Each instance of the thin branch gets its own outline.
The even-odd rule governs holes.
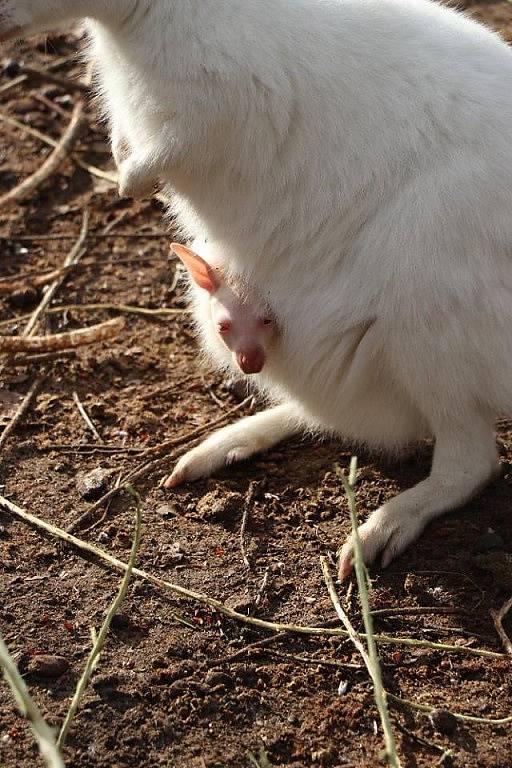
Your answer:
[[[69,125],[57,145],[54,151],[45,161],[40,168],[13,189],[0,197],[0,206],[13,202],[19,202],[29,197],[57,170],[67,157],[79,136],[83,123],[83,102],[78,102],[74,109]]]
[[[320,562],[325,582],[332,602],[338,616],[345,627],[348,636],[362,657],[370,675],[373,680],[373,674],[372,665],[367,651],[358,632],[356,631],[346,613],[343,609],[339,600],[329,568],[327,561],[325,557],[321,557]]]
[[[246,495],[239,537],[241,554],[242,554],[242,559],[247,568],[251,570],[252,567],[246,551],[245,540],[246,532],[252,505],[257,487],[260,483],[252,481],[250,484]]]
[[[20,74],[25,75],[30,79],[34,79],[38,81],[47,82],[58,86],[64,90],[78,92],[85,94],[90,91],[90,87],[85,83],[79,80],[73,80],[55,75],[47,70],[42,70],[22,63],[18,63],[18,69]]]
[[[22,336],[31,336],[42,314],[45,313],[55,294],[62,284],[66,276],[66,272],[51,284],[46,291],[42,300],[39,305],[31,316],[29,322],[23,332]],[[86,208],[83,215],[81,229],[78,239],[68,254],[63,265],[64,268],[77,263],[85,252],[83,246],[87,237],[89,222],[89,212]]]
[[[5,275],[0,278],[4,286],[17,282],[20,288],[32,287],[47,283],[49,276],[59,277],[72,271],[83,271],[94,268],[100,269],[116,267],[120,265],[164,261],[169,263],[173,262],[169,254],[156,253],[144,254],[140,253],[129,257],[100,261],[96,258],[84,259],[78,263],[55,270],[49,274],[47,270],[43,272],[36,272],[32,271],[19,273],[12,275]],[[76,234],[55,237],[58,241],[75,240]],[[97,234],[88,233],[87,240],[102,239],[103,232]],[[0,237],[0,241],[10,240],[17,241],[18,236],[8,237]],[[120,237],[129,237],[128,233],[123,233]],[[137,233],[137,237],[143,237],[142,233]],[[48,239],[52,240],[55,236],[50,235]]]
[[[332,629],[318,626],[312,627],[290,624],[278,623],[241,614],[225,605],[219,600],[160,578],[138,568],[134,568],[133,573],[142,579],[183,599],[190,599],[207,606],[230,618],[247,625],[274,632],[290,632],[296,634],[312,636],[327,636],[348,637],[347,631],[342,629]],[[123,572],[127,569],[127,564],[98,547],[75,536],[33,515],[4,497],[0,495],[0,506],[16,517],[43,531],[68,543],[80,551],[94,555],[117,570]],[[379,634],[374,639],[380,644],[423,648],[485,658],[500,659],[508,659],[506,654],[475,648],[418,640],[411,638],[394,637]],[[360,634],[360,639],[366,639],[365,634]]]
[[[76,391],[72,392],[73,399],[82,418],[88,428],[93,434],[99,443],[104,443],[103,439],[88,415]]]
[[[37,447],[39,451],[54,451],[70,453],[85,454],[95,453],[110,454],[130,454],[139,455],[144,453],[148,449],[144,447],[128,446],[100,445],[92,443],[64,444],[53,443],[43,445]]]
[[[63,333],[41,336],[0,336],[0,353],[13,352],[31,353],[50,352],[86,346],[101,341],[114,338],[124,329],[125,323],[123,318],[115,318],[99,324]]]
[[[64,268],[41,275],[34,276],[31,280],[8,280],[0,281],[0,295],[11,295],[13,292],[18,291],[26,290],[30,288],[35,288],[42,287],[52,282],[66,272],[70,271],[72,267],[68,267],[65,271]]]
[[[123,313],[138,315],[143,315],[151,317],[158,317],[188,315],[191,313],[189,309],[183,309],[165,308],[153,309],[132,305],[128,305],[103,302],[103,303],[68,305],[51,308],[51,314],[67,311],[84,311],[111,310]]]
[[[13,433],[24,416],[28,411],[42,386],[46,378],[46,372],[34,380],[29,390],[17,408],[16,412],[3,431],[0,437],[0,452],[2,451],[12,433]]]
[[[29,77],[25,74],[21,74],[0,86],[0,94],[6,93],[8,91],[27,81]],[[53,61],[48,64],[46,69],[49,71],[58,69],[68,64],[73,61],[74,57],[65,56]]]
[[[76,359],[77,355],[75,350],[59,350],[61,351],[30,355],[23,357],[8,357],[5,362],[5,365],[9,367],[25,367],[36,364],[44,364],[55,360]]]
[[[503,718],[491,718],[474,716],[442,709],[457,719],[466,722],[478,723],[492,725],[504,725],[512,722],[512,716],[508,716]],[[390,702],[417,711],[430,715],[440,710],[436,707],[430,705],[422,704],[400,697],[388,692],[387,696]]]
[[[64,768],[64,763],[56,745],[53,732],[43,718],[40,711],[31,697],[25,684],[3,640],[0,635],[0,665],[3,669],[4,678],[12,691],[20,710],[27,720],[33,732],[38,744],[40,752],[48,768]]]
[[[497,612],[492,608],[490,612],[495,628],[498,633],[506,653],[510,656],[512,656],[512,643],[503,626],[503,620],[509,612],[512,607],[512,596]]]
[[[99,656],[104,646],[113,618],[118,611],[126,595],[134,567],[139,547],[141,532],[141,508],[140,497],[132,488],[132,494],[136,500],[135,519],[135,528],[130,557],[117,595],[108,611],[102,626],[88,658],[84,671],[79,681],[68,712],[61,729],[57,742],[59,748],[64,745],[72,721],[77,711],[87,685],[97,664]]]
[[[164,239],[169,240],[169,233],[163,232],[109,232],[105,233],[91,233],[88,237],[92,240],[99,240],[120,238],[121,239],[146,239],[151,240]],[[62,233],[48,234],[37,234],[27,235],[20,234],[0,235],[0,241],[31,242],[54,242],[74,239],[74,235]],[[152,255],[148,258],[155,260],[162,257],[156,255]],[[136,261],[141,259],[141,257],[136,257],[131,261]],[[167,254],[163,258],[168,260]],[[110,262],[108,263],[123,263],[122,262]]]
[[[110,303],[96,303],[94,304],[85,304],[67,305],[52,307],[47,310],[46,314],[52,315],[70,311],[76,311],[95,312],[99,310],[107,310],[116,311],[125,314],[130,314],[157,318],[170,316],[175,317],[190,315],[190,310],[186,309],[175,309],[169,308],[151,309],[129,305],[122,305]],[[0,322],[0,327],[9,326],[25,320],[31,315],[24,315]]]

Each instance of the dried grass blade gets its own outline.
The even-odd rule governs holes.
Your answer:
[[[0,665],[3,669],[4,678],[11,689],[21,711],[29,723],[38,744],[40,752],[48,768],[64,768],[63,760],[56,745],[53,732],[42,716],[37,706],[31,697],[25,684],[3,640],[0,635]]]
[[[140,497],[135,490],[131,488],[131,493],[136,502],[135,515],[135,527],[130,556],[118,593],[111,605],[88,658],[84,671],[79,681],[68,712],[61,729],[57,742],[59,748],[64,745],[72,721],[78,709],[79,705],[105,643],[112,621],[126,595],[128,587],[133,571],[139,547],[141,534],[141,506]]]

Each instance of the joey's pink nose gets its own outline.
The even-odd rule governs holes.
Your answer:
[[[259,373],[263,368],[265,361],[265,351],[260,347],[254,347],[254,348],[236,352],[236,361],[241,370],[246,374],[252,374]]]

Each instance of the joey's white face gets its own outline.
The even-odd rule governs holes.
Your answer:
[[[268,350],[277,336],[277,328],[274,319],[260,307],[258,307],[249,300],[241,297],[229,286],[222,284],[210,299],[211,319],[217,334],[225,345],[232,353],[234,361],[244,374],[253,374],[261,372],[265,364]]]

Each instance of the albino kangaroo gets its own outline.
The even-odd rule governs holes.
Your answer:
[[[431,476],[374,511],[360,529],[367,562],[381,553],[384,566],[413,541],[432,518],[465,502],[497,472],[494,417],[512,407],[512,53],[500,39],[461,14],[429,0],[1,0],[0,35],[28,34],[72,18],[86,17],[104,108],[111,119],[123,193],[144,193],[160,178],[185,234],[208,240],[209,260],[241,276],[274,311],[280,332],[279,351],[254,378],[280,405],[223,429],[194,451],[194,475],[206,475],[227,462],[273,445],[303,425],[328,430],[377,448],[393,451],[428,434],[436,439]],[[351,569],[352,545],[347,541],[340,556],[341,577]]]

